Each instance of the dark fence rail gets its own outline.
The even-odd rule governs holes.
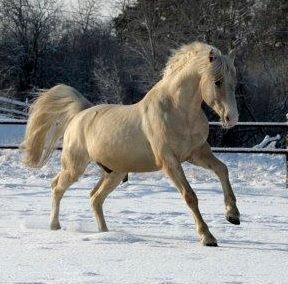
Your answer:
[[[26,125],[27,121],[28,120],[9,119],[1,119],[0,121],[0,125]]]
[[[239,122],[235,125],[238,126],[249,126],[266,127],[288,127],[288,122]],[[209,125],[212,126],[221,126],[221,123],[219,122],[209,122]]]
[[[267,127],[287,127],[288,129],[288,122],[238,122],[236,125],[236,127],[241,126],[248,126]],[[1,124],[8,125],[12,124],[17,125],[25,125],[27,122],[27,120],[23,119],[0,119],[0,126]],[[209,126],[217,126],[221,127],[223,125],[219,122],[209,122]]]

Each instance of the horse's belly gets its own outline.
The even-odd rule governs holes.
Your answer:
[[[136,146],[131,144],[129,149],[120,145],[107,143],[104,148],[97,148],[97,143],[92,151],[91,150],[90,156],[94,161],[100,163],[106,167],[114,171],[125,172],[142,172],[153,171],[158,170],[156,166],[155,161],[153,155],[150,151],[144,149],[140,149]],[[103,143],[100,144],[103,145]]]
[[[109,169],[110,166],[112,170],[122,172],[148,172],[158,170],[157,165],[156,167],[155,161],[148,156],[136,155],[131,155],[127,157],[126,155],[119,155],[112,159],[105,159],[104,161],[105,165],[107,164]]]
[[[114,130],[110,131],[109,128],[105,127],[106,133],[101,133],[96,131],[94,138],[89,138],[90,142],[88,148],[89,156],[94,161],[102,164],[106,167],[114,171],[127,172],[142,172],[158,170],[155,161],[154,156],[149,143],[140,128],[135,127],[133,128],[126,124],[119,124],[119,127],[113,128]]]

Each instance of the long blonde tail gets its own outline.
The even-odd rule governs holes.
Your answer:
[[[26,131],[24,140],[22,144],[22,147],[24,151],[24,163],[28,166],[38,168],[43,166],[47,162],[53,151],[56,143],[63,135],[69,123],[74,116],[81,111],[92,106],[92,104],[87,100],[74,88],[64,85],[56,85],[56,86],[40,94],[40,95],[32,105],[30,108]]]

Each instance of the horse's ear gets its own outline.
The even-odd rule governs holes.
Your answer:
[[[216,59],[216,55],[213,49],[211,49],[209,53],[209,61],[212,62]]]
[[[229,57],[234,63],[236,52],[235,47],[234,49],[231,49],[228,55],[229,55]]]

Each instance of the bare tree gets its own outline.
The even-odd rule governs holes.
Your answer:
[[[148,88],[158,79],[160,66],[157,52],[160,52],[158,44],[158,35],[160,32],[157,26],[158,16],[156,6],[156,1],[152,0],[153,1],[139,1],[137,9],[133,9],[132,2],[126,1],[122,1],[122,12],[125,16],[125,26],[122,26],[121,17],[119,21],[115,21],[116,28],[120,39],[126,43],[127,51],[126,55],[129,59],[131,61],[137,62],[137,64],[132,64],[129,67],[130,72],[136,74],[142,74],[139,78],[139,85],[142,85],[144,90]],[[123,28],[124,33],[120,32]]]
[[[123,93],[119,72],[119,67],[114,63],[108,65],[101,57],[97,57],[95,61],[94,80],[98,87],[99,91],[99,97],[102,102],[109,103],[122,103],[122,91]]]
[[[72,20],[74,24],[80,31],[83,34],[95,29],[95,27],[99,27],[100,12],[99,14],[100,3],[99,0],[77,0],[76,4],[72,5]]]
[[[0,72],[2,76],[2,85],[9,76],[13,78],[15,87],[21,91],[31,88],[37,75],[38,64],[41,57],[49,46],[49,41],[52,41],[56,37],[59,19],[60,7],[56,0],[0,0],[0,21],[1,37],[0,42],[1,46],[0,51],[1,68]]]

